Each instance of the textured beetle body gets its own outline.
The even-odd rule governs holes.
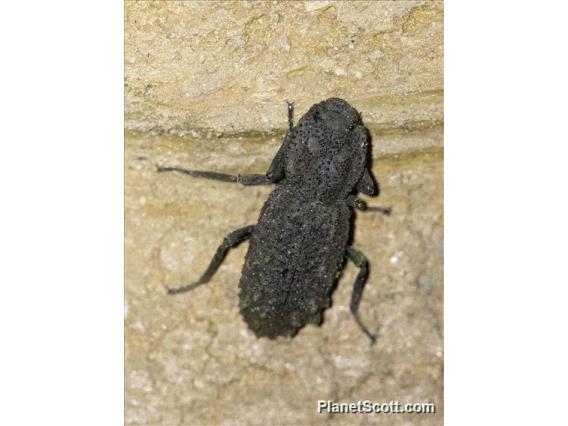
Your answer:
[[[240,311],[249,328],[259,337],[293,336],[307,323],[321,324],[323,310],[330,305],[331,294],[346,257],[353,261],[360,269],[354,285],[351,302],[351,311],[360,328],[373,342],[375,338],[359,319],[357,312],[368,270],[367,259],[360,253],[349,245],[351,226],[352,207],[362,208],[363,202],[355,198],[357,191],[371,196],[376,193],[373,179],[368,165],[369,137],[358,112],[342,99],[332,98],[312,106],[294,127],[292,121],[292,107],[289,103],[289,130],[266,175],[229,175],[215,172],[191,170],[174,167],[157,167],[160,172],[177,171],[196,177],[242,183],[246,185],[269,184],[277,185],[262,209],[258,223],[234,231],[227,236],[219,247],[208,268],[199,281],[183,287],[168,290],[170,294],[185,292],[207,283],[219,267],[228,250],[243,241],[251,238],[239,285]]]
[[[294,188],[282,185],[272,193],[264,207],[251,239],[240,282],[240,306],[241,312],[250,329],[259,337],[292,336],[308,322],[320,324],[322,310],[330,306],[330,294],[343,262],[345,249],[349,236],[351,211],[344,202],[326,205],[318,201],[307,202],[296,197]]]
[[[322,311],[330,305],[330,295],[343,262],[350,231],[351,210],[346,203],[346,199],[363,176],[367,159],[367,133],[361,123],[359,114],[344,101],[339,99],[331,99],[313,106],[289,132],[271,168],[273,170],[284,169],[284,178],[265,204],[251,239],[240,282],[240,308],[244,319],[257,336],[277,337],[293,335],[308,322],[317,324],[321,322]]]

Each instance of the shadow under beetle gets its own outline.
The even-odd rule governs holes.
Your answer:
[[[330,306],[332,293],[346,257],[360,269],[353,288],[350,309],[360,329],[374,342],[376,338],[359,319],[358,309],[368,272],[368,262],[364,255],[348,244],[350,239],[352,208],[379,211],[389,215],[391,210],[378,207],[368,208],[364,202],[355,198],[358,192],[368,195],[376,195],[377,191],[369,166],[369,136],[358,112],[345,101],[338,98],[331,98],[312,106],[297,124],[293,126],[293,104],[288,102],[288,118],[289,130],[266,175],[229,175],[215,172],[191,170],[175,167],[158,167],[158,172],[180,172],[194,177],[241,183],[245,185],[278,184],[263,207],[257,224],[237,229],[226,236],[205,272],[198,281],[183,287],[168,290],[168,294],[177,294],[191,290],[208,282],[219,267],[229,249],[250,238],[250,242],[239,285],[240,311],[249,328],[259,337],[294,336],[306,323],[321,324],[323,311]]]

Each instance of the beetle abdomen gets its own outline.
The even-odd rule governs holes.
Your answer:
[[[300,200],[290,187],[283,185],[273,192],[264,206],[249,245],[240,282],[240,310],[250,329],[259,337],[292,336],[308,322],[320,323],[322,311],[330,305],[330,294],[343,261],[344,251],[349,235],[350,209],[343,203],[325,205],[318,201]]]

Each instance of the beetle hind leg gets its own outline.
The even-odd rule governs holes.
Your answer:
[[[177,294],[189,291],[209,282],[209,281],[218,269],[229,250],[240,243],[248,239],[251,235],[256,225],[250,225],[245,227],[237,229],[226,236],[221,244],[218,248],[206,271],[197,282],[178,288],[168,288],[168,294]]]
[[[365,333],[370,340],[373,345],[376,340],[376,335],[372,334],[365,325],[364,325],[359,317],[358,312],[360,302],[368,275],[368,261],[363,254],[352,247],[347,247],[346,252],[348,258],[360,269],[355,281],[350,305],[350,309],[356,322],[361,330]]]

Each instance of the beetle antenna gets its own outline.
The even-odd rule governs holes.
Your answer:
[[[293,127],[293,117],[294,103],[293,101],[291,102],[287,100],[286,101],[288,109],[288,126],[290,131]]]

